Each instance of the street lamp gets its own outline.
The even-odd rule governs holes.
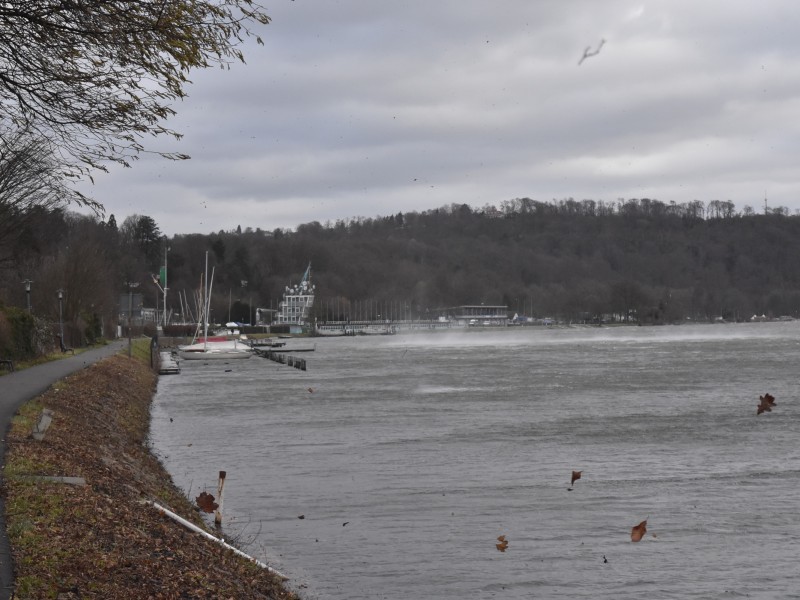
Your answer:
[[[63,312],[62,305],[64,290],[60,288],[57,291],[57,295],[59,303],[59,316],[60,338],[60,345],[63,352],[65,347],[64,341],[63,322]]]
[[[251,315],[252,309],[252,292],[249,297],[248,308],[248,324],[252,326],[252,319]],[[248,280],[241,280],[241,286],[245,291],[247,290]]]
[[[138,287],[139,283],[137,282],[127,282],[129,293],[129,300],[128,323],[128,353],[129,359],[132,355],[132,336],[131,331],[132,309],[132,290],[137,287]]]
[[[32,313],[31,304],[31,296],[30,298],[32,280],[27,279],[22,282],[25,286],[26,295],[27,299],[27,309],[29,313]]]

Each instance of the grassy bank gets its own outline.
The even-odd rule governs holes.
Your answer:
[[[156,376],[142,362],[120,354],[81,371],[54,386],[47,393],[19,409],[8,437],[4,471],[7,527],[13,553],[15,577],[15,598],[146,598],[161,599],[184,598],[284,599],[295,598],[272,573],[168,519],[143,501],[152,499],[202,527],[202,520],[146,446],[150,405]],[[53,412],[52,422],[41,440],[35,440],[32,435],[44,408]],[[41,477],[83,477],[85,485],[48,480]]]

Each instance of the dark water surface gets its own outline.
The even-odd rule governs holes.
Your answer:
[[[321,338],[292,344],[315,347],[305,372],[256,357],[231,363],[183,364],[182,375],[161,377],[153,409],[152,444],[175,480],[193,498],[204,489],[215,494],[218,470],[228,471],[224,503],[226,527],[248,545],[245,550],[285,573],[306,598],[332,599],[613,598],[800,598],[800,415],[797,380],[800,357],[800,322],[648,328],[515,329],[349,338]],[[777,398],[774,412],[755,416],[759,396],[768,392]],[[648,534],[638,545],[630,542],[630,527],[648,518]],[[510,542],[505,554],[495,548],[499,534]],[[584,471],[569,492],[571,470]]]

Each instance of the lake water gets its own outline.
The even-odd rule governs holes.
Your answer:
[[[800,598],[800,436],[797,379],[800,360],[800,322],[701,326],[483,330],[381,337],[329,338],[289,341],[298,348],[316,345],[305,372],[256,357],[243,362],[184,364],[181,375],[161,377],[153,408],[151,443],[178,485],[193,499],[204,489],[215,495],[218,471],[227,471],[224,505],[227,532],[235,533],[246,551],[288,575],[303,597],[337,600],[371,599],[690,598]],[[756,416],[759,397],[768,392],[777,400],[772,412]],[[640,543],[630,542],[630,528],[647,518],[648,533]],[[505,553],[495,548],[500,534],[510,542]],[[571,470],[583,471],[569,492]]]

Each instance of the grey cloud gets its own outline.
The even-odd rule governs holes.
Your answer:
[[[246,45],[247,65],[190,74],[195,81],[172,126],[185,134],[182,142],[159,141],[155,146],[187,152],[193,160],[176,164],[144,157],[132,170],[115,169],[87,190],[120,219],[133,212],[151,215],[167,233],[230,229],[244,222],[267,229],[296,226],[300,223],[428,209],[456,201],[481,206],[524,195],[543,200],[567,197],[613,200],[646,195],[666,201],[731,199],[740,207],[757,204],[766,191],[774,203],[800,209],[800,184],[794,172],[800,90],[797,55],[800,45],[793,30],[800,6],[789,2],[588,1],[572,2],[508,0],[502,3],[439,1],[375,2],[284,0],[272,8],[273,22],[261,33],[265,46]],[[607,40],[599,53],[577,64],[586,47],[596,48],[601,39]]]

